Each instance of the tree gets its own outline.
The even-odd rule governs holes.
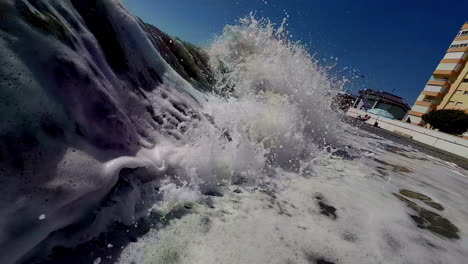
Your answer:
[[[438,129],[442,132],[457,135],[463,134],[464,132],[468,131],[468,114],[461,110],[436,110],[422,116],[423,120],[428,123],[434,128]]]

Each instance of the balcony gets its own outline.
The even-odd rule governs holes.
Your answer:
[[[427,107],[431,108],[435,108],[437,105],[436,101],[434,100],[424,100],[422,101],[416,101],[415,105]]]
[[[450,76],[452,77],[457,75],[458,73],[458,72],[451,70],[453,71],[447,70],[438,70],[434,71],[433,75],[436,76]]]
[[[459,47],[457,48],[450,48],[446,51],[449,52],[466,52],[468,51],[468,47]]]
[[[464,36],[457,36],[455,39],[455,41],[468,40],[468,36],[466,35],[462,35]]]
[[[440,61],[440,64],[447,63],[454,63],[464,65],[466,62],[466,60],[462,58],[445,58]]]
[[[444,94],[448,92],[449,88],[447,86],[429,85],[430,84],[426,85],[423,91],[439,93]]]
[[[444,77],[442,78],[437,78],[431,75],[430,79],[428,80],[433,81],[450,81],[449,78]]]
[[[450,82],[447,80],[429,80],[427,84],[430,85],[434,85],[443,86],[450,85]]]
[[[423,113],[415,111],[413,111],[413,110],[409,112],[409,115],[420,117],[421,117],[426,113]]]
[[[421,116],[428,113],[434,109],[434,108],[430,103],[419,101],[420,102],[416,102],[416,104],[412,106],[411,112],[416,112],[421,114],[416,116]],[[422,104],[424,105],[421,105]]]
[[[447,93],[437,92],[428,91],[424,91],[420,94],[422,94],[433,97],[438,97],[438,98],[442,97]]]
[[[442,100],[440,99],[436,99],[426,98],[421,101],[428,102],[435,104],[440,104]]]
[[[453,78],[457,77],[463,68],[463,64],[447,63],[441,63],[436,69],[433,74],[434,77],[443,79],[448,78]]]

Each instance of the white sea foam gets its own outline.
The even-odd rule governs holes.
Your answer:
[[[299,170],[303,165],[303,158],[316,154],[319,146],[341,143],[338,135],[345,127],[338,120],[338,114],[330,110],[330,93],[340,85],[333,86],[325,70],[319,67],[302,46],[291,43],[281,36],[267,20],[258,20],[250,17],[242,20],[240,25],[227,27],[222,37],[217,40],[209,51],[213,60],[213,68],[217,69],[217,89],[225,94],[225,99],[212,94],[203,105],[202,112],[212,120],[216,129],[209,123],[203,123],[189,129],[183,140],[178,142],[163,140],[152,149],[143,149],[136,159],[150,160],[154,164],[164,161],[172,174],[189,185],[202,189],[218,189],[235,181],[244,181],[252,183],[261,183],[267,175],[264,169],[273,169],[279,166],[289,170]],[[111,164],[120,164],[112,160]],[[229,91],[224,91],[228,87]]]
[[[313,177],[309,178],[279,170],[270,181],[272,188],[265,192],[243,189],[243,194],[227,193],[224,197],[216,199],[215,209],[199,208],[196,213],[175,221],[162,230],[153,230],[137,243],[125,248],[119,263],[205,263],[314,263],[314,258],[341,263],[462,263],[467,255],[467,241],[464,237],[459,241],[451,241],[417,228],[408,215],[408,209],[391,194],[402,188],[407,188],[425,193],[448,208],[442,215],[449,217],[462,231],[466,226],[467,211],[460,210],[466,200],[463,189],[453,185],[467,186],[467,180],[445,180],[445,185],[439,185],[440,172],[450,173],[446,168],[428,167],[429,163],[416,167],[413,160],[390,153],[378,154],[378,157],[387,160],[398,160],[398,164],[405,165],[417,172],[409,174],[390,173],[393,179],[383,179],[375,173],[375,165],[372,160],[364,160],[360,163],[324,157],[321,163],[314,163]],[[321,196],[324,202],[337,208],[337,221],[321,215],[316,196]],[[390,143],[385,141],[373,142]]]
[[[341,116],[330,109],[331,96],[340,90],[346,81],[329,76],[329,68],[320,66],[302,45],[288,41],[284,21],[278,30],[268,20],[246,17],[237,25],[226,27],[223,33],[208,50],[216,77],[217,94],[201,94],[174,72],[158,53],[136,21],[117,1],[103,1],[124,50],[130,54],[136,49],[142,53],[129,57],[128,63],[138,71],[144,65],[156,69],[164,81],[154,92],[142,91],[156,115],[169,113],[181,121],[176,127],[161,132],[133,115],[143,114],[137,109],[128,113],[149,138],[139,140],[142,147],[134,157],[124,156],[105,161],[90,156],[86,151],[67,146],[55,167],[57,175],[34,187],[34,192],[2,200],[0,226],[9,227],[17,213],[31,223],[31,232],[15,237],[4,227],[0,235],[4,251],[0,259],[6,263],[14,262],[47,238],[57,240],[60,245],[73,246],[100,233],[113,220],[129,225],[152,210],[164,215],[182,204],[196,204],[208,195],[225,195],[213,198],[213,209],[201,203],[193,208],[193,214],[171,222],[161,230],[153,230],[140,240],[124,249],[120,263],[313,263],[319,259],[340,263],[460,263],[468,257],[466,194],[468,184],[465,170],[436,158],[427,159],[424,154],[360,132],[338,121]],[[452,241],[417,228],[407,214],[412,212],[391,194],[404,188],[427,194],[446,208],[441,214],[459,227],[461,240]],[[105,90],[108,96],[118,98],[120,82],[107,65],[103,54],[90,55],[81,42],[86,41],[97,47],[97,41],[87,29],[80,33],[79,51],[75,53],[47,35],[39,35],[14,16],[15,25],[40,47],[60,46],[50,51],[60,51],[86,72],[85,59],[92,61],[106,77],[97,88]],[[99,208],[91,228],[78,237],[61,236],[56,231],[76,222],[110,195],[113,206]],[[111,193],[124,169],[143,169],[147,172],[138,179],[129,178],[138,182],[119,197],[118,189]],[[335,220],[321,214],[318,197],[337,210]],[[9,49],[1,52],[27,76],[33,76]],[[174,103],[182,103],[200,117],[192,118],[175,109]],[[48,112],[61,113],[61,108],[44,99],[44,105],[53,109]],[[402,148],[406,157],[388,151],[387,145]],[[11,190],[22,189],[20,179],[17,185],[10,176]],[[52,1],[68,10],[73,10],[69,2]],[[21,86],[42,91],[35,81]],[[53,54],[45,52],[40,54],[44,61]],[[101,262],[104,258],[93,256],[95,264]],[[80,28],[85,29],[83,21],[79,20]],[[40,113],[37,108],[27,113]]]
[[[212,118],[218,129],[202,125],[191,130],[184,144],[167,142],[145,152],[144,156],[150,159],[154,151],[161,152],[168,167],[173,169],[178,181],[169,179],[161,189],[165,198],[155,206],[154,210],[170,210],[175,203],[194,203],[203,196],[203,188],[214,188],[223,192],[225,196],[214,198],[214,209],[203,206],[196,207],[194,213],[173,221],[165,228],[151,231],[140,240],[124,249],[118,263],[317,263],[321,260],[337,263],[463,263],[468,256],[467,221],[468,213],[466,209],[468,181],[465,170],[434,157],[428,161],[425,154],[357,130],[338,121],[338,115],[329,108],[331,94],[340,89],[341,82],[334,82],[302,47],[281,37],[270,22],[249,17],[241,20],[240,24],[226,27],[222,36],[215,41],[209,52],[217,69],[217,87],[227,98],[210,97],[203,105],[203,112]],[[452,221],[460,230],[460,240],[450,240],[418,228],[408,215],[414,212],[393,196],[402,188],[426,194],[446,208],[438,213]],[[335,208],[336,217],[323,215],[320,202]],[[345,150],[352,158],[344,160],[338,156],[339,150]],[[430,210],[425,204],[416,201],[421,207]]]

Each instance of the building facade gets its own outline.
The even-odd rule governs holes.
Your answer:
[[[410,109],[410,106],[406,103],[404,99],[400,97],[386,92],[374,90],[367,89],[359,91],[359,96],[355,101],[352,107],[360,110],[381,109],[386,111],[390,113],[395,119],[402,120]]]
[[[421,117],[433,110],[446,109],[460,109],[468,112],[468,68],[467,64],[468,56],[468,21],[462,27],[448,49],[445,55],[437,67],[409,113],[408,117],[412,123],[420,125],[425,124]]]

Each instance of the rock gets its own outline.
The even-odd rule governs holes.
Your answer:
[[[396,198],[405,203],[418,214],[414,215],[410,214],[411,219],[415,222],[418,228],[425,229],[442,236],[451,239],[458,239],[460,238],[458,234],[459,230],[452,222],[440,215],[434,212],[422,208],[414,202],[411,201],[398,194],[393,193]],[[402,190],[399,192],[405,193],[413,197],[424,198],[422,199],[430,198],[424,195],[416,193],[411,191],[406,190]]]
[[[331,153],[333,157],[334,156],[339,157],[343,159],[344,160],[353,160],[357,158],[357,157],[351,154],[347,151],[345,150],[339,149]]]
[[[321,256],[317,256],[317,255],[313,253],[305,252],[305,257],[308,263],[313,264],[334,264],[337,262],[334,262],[327,258],[325,258]]]
[[[401,201],[405,202],[409,207],[413,208],[413,209],[417,207],[417,204],[405,198],[404,197],[394,193],[394,196],[398,198]]]
[[[407,168],[400,165],[393,164],[379,159],[374,158],[374,162],[375,161],[383,165],[390,166],[394,172],[400,172],[409,173],[413,173],[413,171]]]
[[[421,217],[417,215],[410,215],[411,219],[416,223],[418,228],[424,229],[428,228],[427,227],[424,222],[424,219]]]
[[[404,189],[403,189],[399,191],[400,193],[401,194],[407,197],[420,200],[424,202],[427,205],[433,208],[441,211],[444,210],[444,207],[438,203],[434,202],[431,198],[423,194]]]
[[[419,193],[404,189],[402,189],[398,192],[401,194],[407,197],[422,200],[431,200],[431,198],[425,195]]]
[[[419,212],[421,217],[424,221],[428,223],[426,228],[431,231],[447,238],[454,239],[458,239],[460,238],[458,234],[459,230],[454,224],[447,219],[438,214],[422,208],[421,207]]]
[[[332,206],[330,206],[326,204],[325,203],[320,201],[318,204],[319,204],[321,210],[320,213],[333,219],[337,219],[336,210],[337,209]]]
[[[440,211],[444,210],[444,207],[438,203],[437,203],[433,201],[424,201],[424,203],[431,207]]]
[[[336,263],[323,259],[318,259],[314,262],[317,264],[334,264]]]

